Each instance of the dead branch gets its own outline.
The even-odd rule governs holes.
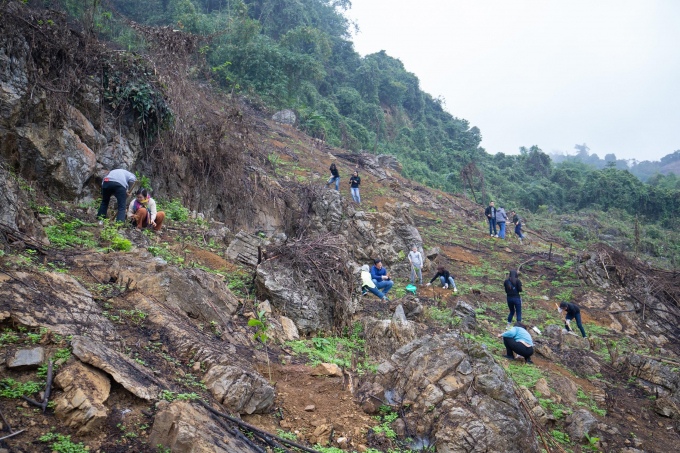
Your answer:
[[[25,429],[21,429],[23,430],[17,431],[11,434],[0,438],[0,442],[1,441],[8,438],[15,436],[25,431]]]
[[[5,425],[7,426],[10,433],[13,433],[11,426],[5,417],[1,410],[0,411],[0,417]]]

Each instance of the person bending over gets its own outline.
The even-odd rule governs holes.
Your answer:
[[[373,283],[375,284],[377,289],[382,290],[383,294],[387,294],[392,287],[394,283],[391,279],[385,268],[384,268],[380,259],[376,259],[374,262],[375,264],[371,268],[371,272],[370,272]]]
[[[533,363],[530,357],[534,354],[534,346],[532,338],[529,332],[529,327],[518,321],[515,326],[503,333],[498,335],[498,338],[502,338],[506,349],[506,353],[503,357],[513,360],[515,359],[513,353],[514,353],[525,358],[527,364],[533,364]]]
[[[326,187],[334,182],[335,182],[336,188],[339,192],[339,184],[340,178],[338,170],[335,163],[332,163],[329,169],[331,173],[331,176],[325,186]]]
[[[582,334],[583,338],[588,338],[583,327],[581,318],[580,309],[577,305],[573,303],[561,302],[558,310],[561,314],[565,312],[565,327],[568,331],[573,332],[570,325],[571,320],[575,319],[578,327]]]
[[[447,270],[442,266],[437,267],[437,272],[431,280],[426,286],[430,286],[438,278],[439,278],[443,288],[448,289],[450,285],[454,292],[457,292],[457,288],[454,279],[451,275],[448,270]]]
[[[102,195],[102,200],[97,215],[100,225],[102,224],[107,215],[110,200],[112,195],[116,197],[118,208],[116,222],[125,223],[125,211],[126,201],[132,189],[130,185],[136,183],[136,176],[127,170],[119,169],[115,169],[108,173],[108,175],[104,178],[101,191]]]
[[[147,189],[139,189],[136,194],[136,198],[130,203],[127,215],[132,221],[133,225],[139,229],[150,226],[156,231],[160,231],[166,214],[163,211],[157,212],[155,200],[152,199],[148,194]]]

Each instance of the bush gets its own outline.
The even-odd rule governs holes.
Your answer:
[[[165,213],[167,218],[169,218],[174,221],[183,222],[188,220],[189,218],[190,211],[182,205],[181,201],[175,199],[170,202],[164,203],[162,209]],[[161,208],[158,209],[161,210]]]

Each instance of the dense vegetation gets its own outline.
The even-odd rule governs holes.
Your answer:
[[[405,176],[447,191],[464,191],[461,171],[473,162],[481,174],[473,171],[470,180],[479,203],[485,203],[491,199],[537,212],[550,206],[557,212],[569,212],[587,208],[606,211],[613,208],[644,217],[645,221],[662,221],[667,228],[674,224],[680,204],[680,192],[676,176],[650,176],[652,184],[645,184],[627,170],[626,163],[609,154],[600,166],[599,157],[586,153],[578,159],[566,159],[557,165],[536,146],[520,149],[520,155],[490,154],[479,146],[482,138],[480,130],[444,110],[444,100],[421,91],[417,77],[405,69],[403,64],[383,51],[362,57],[354,50],[351,35],[354,25],[342,13],[351,6],[349,0],[159,0],[113,0],[114,13],[93,0],[64,0],[67,11],[81,18],[104,37],[130,49],[143,50],[143,42],[125,23],[117,13],[145,25],[169,25],[187,32],[209,37],[201,49],[210,71],[197,71],[228,92],[245,97],[264,110],[291,108],[298,113],[300,127],[313,136],[353,151],[366,150],[395,154],[403,164]],[[640,170],[653,168],[642,161]]]

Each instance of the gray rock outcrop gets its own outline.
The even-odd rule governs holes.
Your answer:
[[[423,337],[404,346],[379,366],[377,374],[364,379],[359,392],[364,410],[372,410],[369,394],[375,395],[392,404],[411,404],[411,409],[404,418],[406,425],[410,427],[410,437],[434,444],[438,452],[454,453],[495,451],[512,452],[539,452],[533,433],[530,420],[522,410],[513,389],[511,381],[485,348],[478,344],[467,342],[463,337],[453,333],[443,335]]]
[[[272,117],[272,120],[278,123],[284,124],[292,126],[296,123],[296,117],[295,112],[289,109],[276,112]]]
[[[7,366],[9,369],[20,370],[26,370],[38,368],[44,361],[45,357],[45,353],[43,347],[35,347],[37,348],[23,349],[17,349],[12,355],[7,358]]]

